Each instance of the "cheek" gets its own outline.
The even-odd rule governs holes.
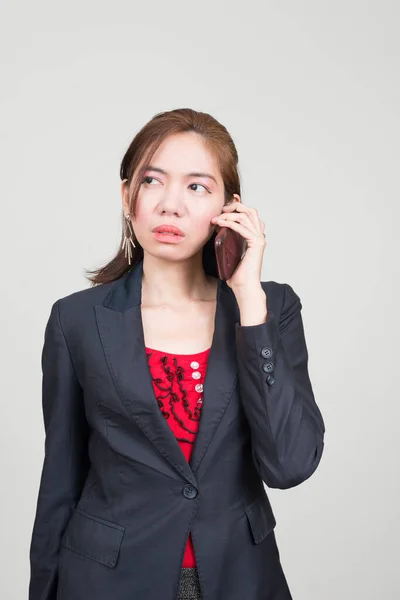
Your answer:
[[[211,222],[212,218],[222,213],[223,202],[219,203],[221,204],[214,203],[211,205],[202,207],[195,211],[191,213],[190,218],[194,231],[194,235],[200,239],[211,234],[216,228],[216,224]]]
[[[138,202],[136,206],[135,216],[133,218],[133,222],[137,227],[141,227],[146,226],[150,219],[150,209],[149,205],[144,203]]]
[[[221,204],[217,206],[213,205],[212,207],[207,207],[207,208],[202,214],[198,215],[198,221],[207,227],[215,227],[215,223],[212,223],[211,220],[212,218],[221,214],[222,212],[223,203],[221,203]]]
[[[221,214],[222,210],[224,204],[222,199],[220,202],[215,199],[211,202],[205,202],[195,207],[196,214],[196,218],[200,221],[204,223],[209,223],[212,218],[217,215]]]
[[[200,236],[207,232],[211,231],[215,224],[210,222],[212,218],[216,213],[214,210],[213,212],[207,211],[207,212],[197,215],[194,220],[194,227]]]

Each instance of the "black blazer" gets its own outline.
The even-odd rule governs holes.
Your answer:
[[[274,532],[275,520],[263,482],[269,487],[284,489],[298,485],[311,476],[321,460],[325,423],[315,402],[308,372],[308,357],[301,314],[302,303],[290,285],[270,281],[261,283],[267,294],[268,322],[254,326],[241,326],[236,298],[227,284],[219,280],[214,334],[205,381],[202,415],[190,462],[186,460],[156,401],[147,362],[141,316],[141,286],[143,270],[142,260],[119,280],[73,293],[54,302],[46,327],[42,357],[45,454],[30,548],[31,575],[28,600],[176,600],[185,545],[191,531],[204,600],[291,600],[291,595],[281,565]]]

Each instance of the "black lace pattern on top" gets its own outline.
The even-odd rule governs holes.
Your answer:
[[[181,428],[194,435],[197,433],[197,429],[193,430],[189,428],[176,412],[175,405],[180,402],[188,416],[188,419],[196,422],[200,422],[202,406],[202,398],[198,400],[197,404],[192,411],[187,398],[188,393],[183,384],[184,377],[186,369],[178,364],[177,357],[172,357],[174,369],[168,364],[171,358],[165,355],[161,355],[160,360],[165,376],[165,383],[161,377],[154,377],[149,366],[151,378],[157,389],[161,392],[156,394],[156,400],[163,416],[168,420],[172,414],[174,419],[178,422]],[[176,437],[177,441],[194,444],[194,440],[186,437]],[[174,380],[178,384],[180,392],[180,397],[173,389]],[[146,352],[148,363],[154,352]],[[165,402],[168,402],[170,410],[165,406]]]

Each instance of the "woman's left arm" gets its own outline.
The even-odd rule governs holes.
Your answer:
[[[325,427],[322,415],[316,403],[308,371],[308,355],[301,313],[302,305],[299,297],[289,284],[277,284],[283,287],[283,301],[279,321],[275,314],[267,310],[265,289],[261,286],[260,293],[253,296],[252,309],[250,313],[249,302],[251,298],[239,303],[241,322],[236,324],[236,338],[241,398],[251,431],[253,458],[260,476],[269,487],[285,489],[298,485],[311,476],[317,468],[323,452]],[[263,302],[266,321],[253,325],[241,324],[255,321],[248,318],[251,313],[256,320]]]
[[[227,284],[234,291],[240,312],[240,324],[236,323],[236,340],[242,403],[251,429],[253,459],[261,478],[269,487],[285,489],[298,485],[311,476],[318,466],[323,452],[325,427],[321,413],[315,401],[308,371],[308,356],[301,313],[302,305],[299,297],[289,284],[277,284],[282,291],[282,305],[279,318],[268,308],[266,290],[261,279],[262,258],[266,245],[265,226],[256,209],[243,204],[235,193],[235,201],[224,206],[221,214],[210,221],[220,227],[228,227],[239,233],[247,242],[246,252]]]

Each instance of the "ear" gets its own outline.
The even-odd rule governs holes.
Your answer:
[[[237,194],[233,194],[230,199],[227,203],[227,205],[228,205],[236,201],[239,202],[241,202],[240,196]]]
[[[127,184],[126,184],[128,180],[124,179],[121,183],[121,185],[122,207],[125,215],[129,212],[129,205],[128,201],[129,197],[129,190]]]

